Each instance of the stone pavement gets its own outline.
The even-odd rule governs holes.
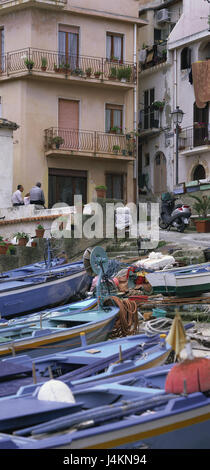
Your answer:
[[[180,246],[180,248],[183,248],[183,245],[187,245],[193,247],[197,247],[206,248],[210,247],[210,233],[199,233],[192,231],[185,231],[184,233],[180,233],[172,229],[169,231],[160,229],[159,236],[160,240],[167,242],[165,243],[175,244]]]

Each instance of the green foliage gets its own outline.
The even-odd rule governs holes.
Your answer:
[[[200,218],[207,218],[208,214],[208,213],[210,210],[210,196],[207,196],[205,195],[201,197],[191,195],[188,196],[196,200],[196,203],[194,203],[193,208],[198,214]]]
[[[27,238],[25,239],[29,240],[29,235],[27,233],[23,232],[18,232],[15,234],[14,235],[17,239],[18,240],[21,238]]]

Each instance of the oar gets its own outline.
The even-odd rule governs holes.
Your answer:
[[[119,419],[135,413],[142,413],[149,409],[166,404],[170,399],[178,397],[178,395],[170,394],[165,395],[160,395],[150,398],[133,400],[128,402],[122,401],[118,404],[116,404],[98,407],[87,411],[82,411],[49,421],[45,423],[20,430],[14,432],[14,434],[21,436],[29,434],[35,435],[59,431],[75,426],[89,427],[104,422],[115,419]]]

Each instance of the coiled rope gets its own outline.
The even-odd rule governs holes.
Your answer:
[[[116,320],[111,335],[109,336],[111,340],[117,337],[123,337],[129,335],[134,335],[138,333],[138,328],[139,322],[136,302],[133,300],[125,299],[121,299],[115,296],[112,296],[104,300],[104,305],[113,305],[114,302],[120,309],[119,313]]]

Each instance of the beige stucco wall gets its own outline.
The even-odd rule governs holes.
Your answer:
[[[5,128],[0,128],[0,160],[1,164],[0,181],[0,207],[7,207],[11,205],[11,194],[12,190],[13,172],[13,130]]]
[[[88,171],[88,201],[94,197],[94,184],[105,184],[105,171],[127,172],[127,200],[133,200],[133,164],[121,161],[107,160],[96,161],[85,157],[78,161],[78,157],[51,159],[46,157],[44,153],[44,130],[50,127],[58,127],[58,98],[77,100],[80,102],[80,117],[79,126],[81,130],[92,130],[105,131],[105,103],[124,105],[124,128],[131,131],[134,126],[134,100],[133,89],[102,84],[87,83],[80,81],[77,85],[64,78],[57,79],[52,75],[44,78],[39,75],[23,76],[0,81],[0,95],[2,99],[2,116],[18,123],[21,127],[15,132],[14,146],[14,167],[13,190],[18,184],[22,184],[27,193],[37,180],[41,181],[47,200],[48,192],[48,167],[52,167],[72,169],[84,169]],[[106,57],[106,32],[111,31],[124,34],[124,60],[133,62],[134,40],[134,27],[132,23],[117,20],[117,15],[113,16],[113,20],[64,11],[54,11],[42,8],[28,8],[12,12],[0,17],[0,23],[5,29],[5,53],[31,47],[49,51],[58,51],[58,30],[59,24],[79,26],[80,30],[80,40],[79,49],[80,55],[85,55],[93,57]],[[105,6],[103,1],[74,2],[77,7],[104,9],[113,13],[119,12],[126,15],[138,15],[138,3],[134,0],[118,0],[114,3],[108,0]]]
[[[89,10],[95,10],[99,12],[103,12],[112,13],[119,15],[124,15],[138,17],[138,2],[135,0],[115,0],[113,3],[113,0],[106,0],[106,2],[103,0],[72,0],[68,3],[70,7],[74,7],[81,8]]]

